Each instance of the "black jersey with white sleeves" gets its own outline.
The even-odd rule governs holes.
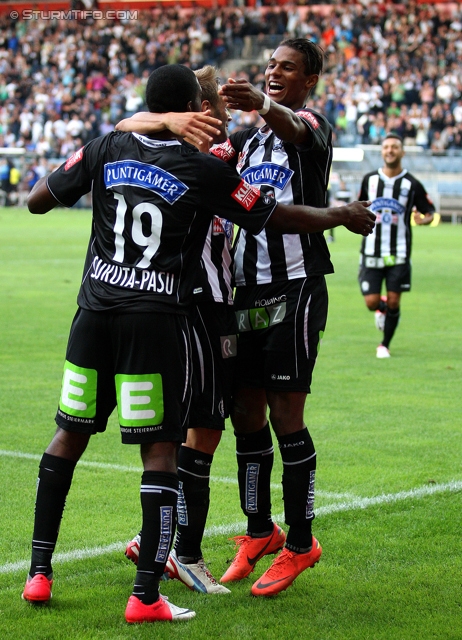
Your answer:
[[[421,213],[435,213],[435,208],[422,184],[412,175],[405,170],[389,179],[381,169],[378,170],[367,174],[362,181],[359,200],[373,200],[370,208],[376,215],[375,226],[373,232],[362,240],[361,247],[362,265],[373,267],[382,267],[385,263],[390,265],[409,261],[412,247],[411,217],[414,207]]]
[[[227,141],[210,151],[235,168],[245,180],[282,204],[300,204],[318,207],[327,207],[327,189],[332,159],[332,130],[325,117],[310,109],[304,108],[296,111],[311,133],[306,144],[298,145],[281,141],[267,125],[231,134]],[[264,229],[257,237],[240,228],[235,247],[235,286],[256,285],[334,272],[323,233],[299,234],[282,234]]]
[[[111,309],[138,311],[154,310],[184,313],[190,304],[200,268],[200,259],[210,222],[217,211],[230,220],[249,229],[251,233],[259,233],[275,208],[275,203],[261,196],[257,189],[248,184],[234,171],[215,158],[199,152],[190,145],[173,140],[154,140],[141,135],[121,132],[113,132],[94,140],[71,156],[60,168],[48,177],[48,189],[60,203],[70,207],[84,194],[92,190],[93,223],[78,303],[83,308],[97,311]]]

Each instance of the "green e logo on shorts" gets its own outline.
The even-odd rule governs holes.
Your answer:
[[[89,369],[76,366],[66,360],[65,362],[60,402],[59,405],[62,412],[72,416],[84,418],[94,418],[96,414],[96,401],[97,371],[93,369]]]
[[[163,387],[161,374],[130,375],[122,374],[115,375],[119,421],[120,425],[126,427],[136,427],[151,426],[161,424],[164,418]]]

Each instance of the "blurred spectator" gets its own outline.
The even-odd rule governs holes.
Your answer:
[[[322,10],[311,3],[276,5],[263,1],[252,7],[244,6],[244,1],[230,0],[227,7],[207,8],[152,7],[138,12],[138,19],[124,22],[89,19],[85,21],[11,20],[7,12],[0,15],[0,133],[6,146],[21,146],[46,158],[61,156],[83,142],[112,129],[117,121],[145,107],[143,99],[146,78],[152,70],[165,63],[176,62],[196,68],[208,63],[225,69],[228,58],[234,58],[242,66],[246,58],[250,61],[243,73],[255,84],[263,83],[263,65],[254,61],[263,59],[283,37],[307,37],[321,44],[327,52],[327,68],[310,103],[311,107],[324,113],[335,129],[337,144],[376,143],[385,131],[398,130],[409,142],[435,148],[460,148],[460,125],[462,121],[462,51],[461,40],[462,14],[460,5],[451,4],[438,8],[431,4],[418,4],[413,0],[405,4],[373,2],[325,4]],[[258,114],[233,114],[231,129],[243,128],[258,120]]]

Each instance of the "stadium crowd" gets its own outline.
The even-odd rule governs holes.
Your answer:
[[[420,5],[412,1],[405,5],[372,3],[314,6],[282,5],[249,7],[234,5],[213,9],[153,8],[123,22],[112,20],[85,20],[13,19],[7,14],[0,15],[0,147],[21,147],[45,159],[44,165],[32,166],[22,177],[28,189],[47,167],[47,159],[67,157],[84,143],[111,130],[119,120],[145,108],[143,98],[146,81],[151,71],[167,63],[181,63],[196,69],[207,63],[225,69],[230,58],[241,61],[239,75],[262,87],[264,64],[255,63],[256,53],[269,52],[285,37],[306,37],[320,44],[328,55],[327,66],[308,105],[324,114],[333,126],[336,145],[377,144],[389,130],[399,133],[409,145],[416,144],[440,154],[450,149],[462,149],[462,10],[449,12],[444,7],[455,5]],[[230,125],[230,132],[254,124],[259,115],[236,112]]]

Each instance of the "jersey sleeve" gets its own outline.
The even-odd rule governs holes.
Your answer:
[[[331,143],[332,130],[330,124],[324,116],[308,109],[300,109],[295,112],[297,116],[299,116],[305,124],[310,132],[310,141],[302,147],[312,150],[325,150]]]
[[[93,179],[96,174],[96,166],[101,159],[107,143],[106,136],[103,136],[92,141],[75,152],[55,171],[48,176],[47,181],[48,188],[54,197],[62,204],[67,207],[73,206],[82,196],[91,191]]]
[[[252,128],[253,129],[234,133],[230,135],[226,142],[213,146],[210,151],[212,155],[224,161],[235,169],[239,159],[239,154],[242,150],[245,142],[256,129]]]
[[[201,209],[208,215],[218,215],[237,224],[256,236],[264,227],[277,205],[274,199],[262,193],[255,187],[246,182],[239,174],[226,164],[220,161],[216,157],[203,155],[200,159],[201,165],[199,190],[202,195],[201,200]]]
[[[424,187],[420,182],[416,180],[415,187],[415,198],[414,203],[416,207],[418,212],[422,214],[430,213],[434,213],[436,209],[432,201],[428,195]]]
[[[358,196],[358,200],[361,201],[365,201],[369,199],[368,196],[367,181],[368,183],[368,176],[365,176],[362,181],[360,191]]]

